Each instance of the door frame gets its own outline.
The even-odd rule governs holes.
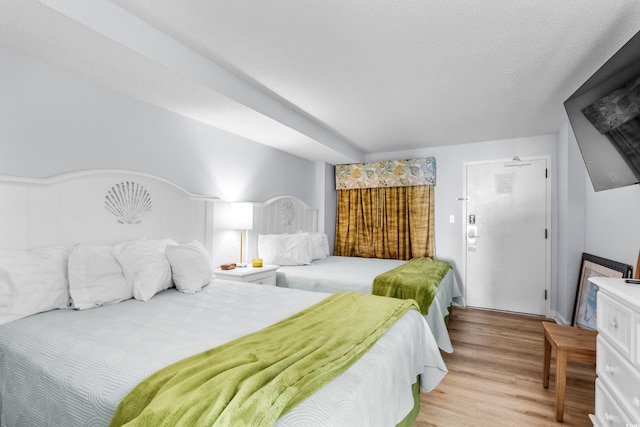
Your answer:
[[[546,208],[545,221],[548,234],[545,244],[545,289],[547,297],[545,301],[545,317],[549,317],[551,312],[551,300],[553,293],[551,287],[551,257],[552,241],[554,234],[551,219],[552,208],[551,203],[552,199],[551,194],[552,187],[551,183],[553,176],[551,159],[550,155],[519,157],[522,162],[540,160],[545,160],[547,165],[546,194]],[[475,161],[463,162],[463,197],[458,199],[462,202],[462,209],[461,234],[463,254],[462,255],[462,268],[463,282],[462,291],[466,304],[467,298],[467,238],[466,234],[467,230],[467,203],[468,199],[467,186],[467,166],[512,162],[515,158],[502,159]]]

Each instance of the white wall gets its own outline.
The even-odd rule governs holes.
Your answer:
[[[315,205],[315,168],[314,163],[244,139],[182,116],[111,91],[67,73],[0,48],[0,175],[44,177],[86,169],[123,169],[143,172],[167,179],[194,193],[212,195],[231,201],[262,201],[281,194],[295,195],[310,205]],[[219,246],[213,255],[215,263],[235,261],[238,253],[236,233],[221,231],[218,236]]]
[[[640,227],[638,223],[640,219],[640,186],[636,185],[615,189],[595,192],[590,181],[586,182],[585,204],[584,251],[588,253],[616,261],[632,265],[635,273],[640,247]]]
[[[330,253],[333,253],[335,242],[335,220],[337,208],[337,199],[335,179],[335,166],[326,163],[318,162],[317,165],[316,193],[318,198],[318,203],[313,207],[319,207],[318,230],[327,234],[329,239]]]
[[[566,291],[558,295],[557,310],[567,322],[571,322],[580,268],[581,256],[583,252],[631,265],[635,272],[640,246],[640,228],[637,223],[640,210],[640,186],[636,185],[615,189],[596,192],[589,178],[574,135],[568,124],[559,134],[560,151],[566,150],[566,159],[562,159],[560,163],[565,172],[567,187],[565,191],[561,188],[559,197],[561,222],[564,226],[559,255],[560,261],[558,280],[560,284],[565,283]]]
[[[558,216],[557,227],[557,249],[552,257],[552,262],[556,265],[557,277],[557,285],[552,291],[552,299],[555,310],[555,317],[560,323],[571,324],[582,253],[584,248],[585,185],[586,169],[573,133],[567,122],[558,135],[558,171],[556,175],[558,179],[558,203],[557,208]]]

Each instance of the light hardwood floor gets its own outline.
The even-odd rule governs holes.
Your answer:
[[[547,390],[542,385],[543,345],[542,318],[468,308],[455,307],[449,325],[454,352],[450,354],[442,353],[449,372],[435,390],[421,395],[421,410],[416,422],[415,427],[438,426],[446,427],[471,426],[591,426],[588,415],[594,412],[595,386],[595,365],[570,362],[568,367],[564,423],[556,423],[555,418],[555,353],[552,360],[550,385]]]

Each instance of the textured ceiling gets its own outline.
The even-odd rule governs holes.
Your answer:
[[[538,0],[530,2],[509,0],[446,0],[373,2],[369,0],[286,1],[138,0],[0,0],[0,46],[70,71],[128,95],[305,158],[335,163],[364,160],[367,153],[384,152],[555,133],[567,120],[562,103],[640,28],[640,2],[636,0]]]

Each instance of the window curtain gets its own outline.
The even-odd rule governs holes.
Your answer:
[[[434,236],[434,203],[435,159],[427,158],[348,165],[337,165],[336,170],[336,183],[338,190],[335,248],[334,254],[340,256],[355,256],[371,258],[408,259],[425,256],[433,258],[435,241]]]

